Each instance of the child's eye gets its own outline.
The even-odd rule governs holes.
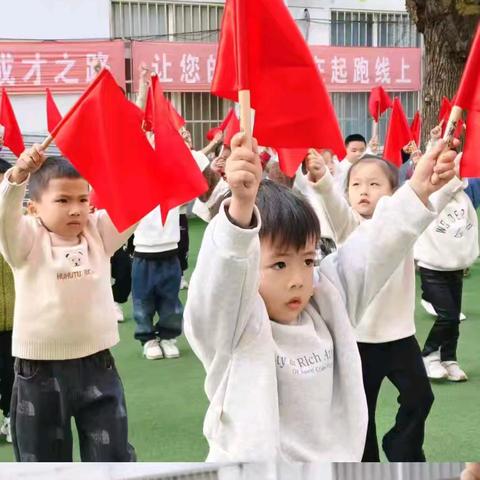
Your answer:
[[[67,200],[65,199],[57,199],[56,202],[59,203],[67,203]]]
[[[280,270],[286,268],[286,263],[282,261],[278,262],[277,262],[271,267],[276,270]]]
[[[81,202],[84,203],[90,201],[87,199],[81,199]]]
[[[379,186],[379,183],[375,182],[372,182],[371,185],[374,186]]]
[[[306,259],[305,262],[306,266],[311,267],[315,266],[315,260],[313,259]]]
[[[351,186],[355,187],[360,185],[359,184],[358,182],[354,182]]]

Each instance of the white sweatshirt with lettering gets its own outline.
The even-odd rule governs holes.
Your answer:
[[[464,191],[460,189],[441,213],[416,242],[414,249],[414,254],[419,266],[433,270],[442,271],[449,271],[462,270],[472,265],[479,254],[478,223],[477,214],[470,199]]]
[[[320,266],[320,279],[311,300],[299,317],[297,324],[287,326],[274,323],[269,320],[265,304],[259,293],[260,215],[255,209],[257,227],[250,229],[239,228],[229,221],[224,209],[229,200],[223,203],[219,213],[207,227],[191,282],[184,316],[187,339],[206,370],[205,390],[210,403],[204,422],[204,432],[210,447],[207,461],[261,461],[281,458],[290,461],[361,461],[367,425],[367,409],[362,379],[361,365],[352,324],[363,312],[412,247],[417,237],[434,218],[434,213],[421,202],[407,184],[393,196],[382,202],[373,219],[360,225],[340,249],[323,260]]]
[[[405,257],[369,304],[362,317],[357,319],[355,330],[357,341],[368,343],[383,343],[402,339],[414,335],[416,331],[414,314],[415,308],[415,268],[412,248]],[[321,205],[325,212],[340,244],[344,243],[351,233],[362,223],[369,222],[352,209],[344,196],[340,194],[328,170],[323,178],[315,183],[309,183],[310,188],[315,194],[315,201]],[[439,213],[464,186],[459,179],[455,178],[433,196],[429,199],[436,210]],[[384,200],[380,199],[377,209]],[[377,234],[383,235],[380,229]]]
[[[48,230],[32,216],[23,215],[22,204],[25,194],[26,182],[18,185],[9,182],[9,170],[0,186],[0,252],[12,268],[15,284],[16,298],[14,316],[12,355],[20,358],[38,360],[64,360],[84,357],[114,346],[119,340],[118,329],[110,280],[110,256],[124,244],[133,232],[135,226],[119,234],[104,209],[89,216],[88,222],[76,245],[66,244],[57,236]]]

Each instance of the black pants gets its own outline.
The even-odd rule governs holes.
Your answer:
[[[178,256],[180,263],[182,273],[186,271],[188,268],[189,241],[188,219],[186,214],[180,214],[179,218],[180,220],[180,240],[178,244]]]
[[[15,359],[15,380],[12,397],[11,422],[13,444],[16,460],[24,462],[29,461],[72,462],[72,441],[71,418],[74,417],[79,437],[80,454],[82,461],[97,462],[123,462],[135,460],[135,453],[128,441],[127,415],[123,387],[117,372],[113,358],[108,349],[93,355],[79,359],[55,361],[39,361]]]
[[[389,462],[421,462],[425,461],[423,449],[425,422],[434,400],[433,393],[427,376],[419,346],[414,335],[400,340],[378,344],[358,343],[362,364],[364,386],[367,399],[369,418],[366,442],[362,462],[380,462],[375,419],[376,407],[378,396],[382,382],[385,377],[390,380],[399,392],[398,402],[400,406],[396,416],[395,424],[383,438],[382,445]]]
[[[118,303],[126,303],[131,291],[131,277],[132,261],[128,253],[122,248],[118,249],[111,258],[111,275],[114,280],[114,284],[112,286],[114,301]]]
[[[11,346],[12,342],[12,331],[8,331],[6,332],[0,332],[0,409],[5,417],[9,416],[10,412],[10,405],[14,380],[14,359],[12,356]]]
[[[435,351],[440,350],[441,361],[456,361],[457,358],[456,353],[459,335],[459,318],[461,310],[463,282],[463,270],[451,271],[436,271],[421,267],[420,270],[422,293],[423,298],[432,304],[437,314],[436,320],[431,329],[424,346],[422,353],[425,357]]]

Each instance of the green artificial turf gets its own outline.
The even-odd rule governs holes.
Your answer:
[[[182,337],[179,342],[182,358],[173,360],[146,361],[142,356],[140,344],[133,339],[134,324],[131,303],[125,305],[126,323],[120,324],[121,342],[113,350],[126,393],[130,431],[130,441],[135,446],[139,461],[203,461],[207,453],[207,445],[202,434],[203,417],[208,404],[203,390],[204,370]],[[464,284],[463,311],[467,316],[467,320],[461,324],[461,334],[458,352],[459,360],[471,379],[463,384],[434,384],[435,402],[428,420],[425,447],[428,461],[435,462],[457,461],[478,459],[478,433],[480,425],[480,352],[480,304],[478,300],[480,288],[480,263],[476,263]],[[382,388],[377,411],[377,427],[380,438],[392,426],[397,408],[397,391],[386,381]],[[200,220],[190,220],[190,272],[195,263],[204,227]],[[432,318],[417,304],[416,316],[419,344],[423,342],[432,324]],[[2,436],[0,440],[0,461],[14,461],[12,449]],[[419,282],[417,282],[417,303],[419,300]],[[185,302],[185,292],[181,292],[181,299]],[[78,451],[75,447],[75,458],[78,459]]]

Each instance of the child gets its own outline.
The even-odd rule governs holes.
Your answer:
[[[383,379],[387,377],[398,389],[400,406],[395,425],[383,438],[383,447],[389,461],[425,461],[423,450],[425,422],[433,402],[433,394],[423,364],[419,346],[415,338],[414,308],[415,304],[415,274],[413,250],[410,250],[405,258],[373,300],[357,323],[355,331],[362,362],[364,384],[369,412],[369,421],[363,461],[380,462],[375,419],[376,403]],[[380,199],[385,196],[391,196],[398,187],[398,170],[390,163],[376,156],[368,155],[361,158],[350,170],[347,177],[349,206],[345,199],[334,186],[333,181],[319,156],[310,155],[308,161],[310,180],[316,183],[310,184],[317,195],[316,201],[321,203],[332,225],[339,243],[343,243],[348,237],[364,220],[372,217]],[[456,189],[461,188],[461,181],[452,181],[440,191],[441,197],[435,205],[437,211],[441,210],[455,194]]]
[[[366,151],[367,145],[365,138],[360,134],[352,134],[345,137],[346,157],[336,166],[335,181],[342,192],[346,190],[346,180],[348,172],[352,165],[356,163]]]
[[[320,236],[319,221],[309,204],[286,188],[266,180],[259,189],[262,172],[258,155],[244,146],[242,135],[233,138],[234,151],[227,162],[226,174],[233,197],[224,201],[219,212],[206,229],[196,268],[192,278],[185,314],[185,334],[207,371],[205,386],[210,405],[205,418],[204,431],[210,446],[208,461],[258,461],[281,457],[290,461],[359,461],[362,456],[367,425],[367,407],[362,383],[360,359],[351,327],[406,255],[417,237],[435,216],[426,206],[428,197],[454,175],[452,153],[442,153],[439,146],[423,158],[410,183],[386,200],[371,221],[359,226],[341,249],[325,258],[320,266],[320,281],[314,290],[313,278],[317,242]]]
[[[14,360],[11,353],[14,300],[14,282],[12,273],[10,268],[0,254],[0,409],[2,410],[4,418],[0,430],[0,434],[5,435],[7,443],[11,443],[10,410],[10,405],[14,376]],[[5,173],[11,166],[8,162],[0,158],[0,183]]]
[[[437,315],[427,338],[422,353],[429,378],[436,380],[445,379],[454,382],[466,381],[468,377],[458,363],[457,356],[464,270],[472,265],[479,255],[477,214],[470,199],[464,191],[467,183],[465,182],[438,217],[421,236],[415,245],[414,253],[419,267],[420,273],[423,299],[432,305]]]
[[[89,185],[66,159],[59,157],[46,159],[39,146],[35,145],[20,156],[15,166],[7,172],[0,186],[0,251],[13,270],[16,290],[12,351],[16,359],[11,415],[13,445],[17,461],[72,461],[71,417],[75,418],[79,435],[80,453],[82,461],[130,461],[134,459],[134,452],[127,439],[128,430],[124,391],[109,349],[119,341],[110,280],[110,256],[132,235],[133,227],[119,234],[104,210],[89,215]],[[31,198],[28,217],[21,214],[27,179]]]

